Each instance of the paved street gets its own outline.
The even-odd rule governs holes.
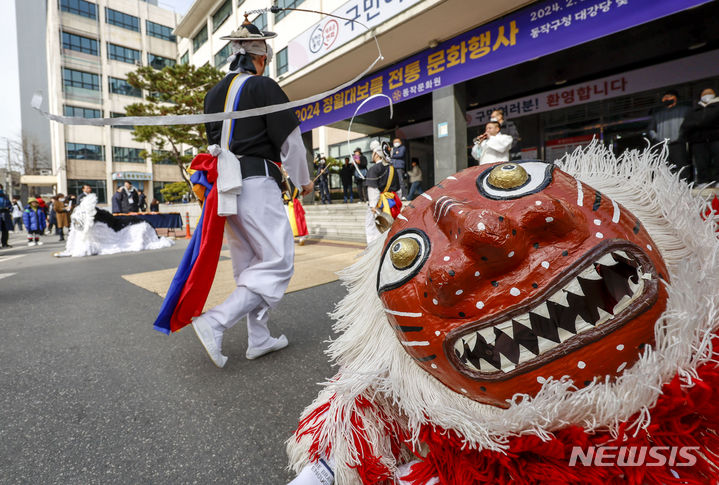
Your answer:
[[[329,313],[344,291],[337,281],[287,294],[271,318],[274,333],[285,332],[291,344],[287,349],[252,362],[245,359],[246,329],[241,323],[227,333],[223,349],[230,359],[224,370],[213,367],[190,327],[168,337],[152,329],[152,323],[161,304],[161,297],[125,280],[122,276],[176,267],[187,242],[179,240],[174,248],[141,253],[81,258],[52,258],[51,253],[62,248],[56,236],[46,236],[42,247],[27,248],[23,234],[12,234],[10,242],[15,248],[0,251],[0,390],[0,483],[68,483],[79,484],[102,483],[203,483],[282,484],[290,480],[283,444],[295,428],[300,411],[317,395],[319,382],[333,374],[323,351],[331,334]]]

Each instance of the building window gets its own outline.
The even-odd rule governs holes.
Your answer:
[[[161,191],[161,189],[170,184],[174,183],[176,182],[154,182],[154,180],[152,184],[153,188],[153,192],[154,198],[155,199],[162,203],[166,202],[163,195]]]
[[[134,126],[130,125],[115,125],[111,127],[117,129],[134,130]],[[125,117],[127,115],[123,113],[114,112],[110,112],[110,117],[115,118],[121,117]]]
[[[263,13],[257,16],[252,22],[259,30],[264,31],[267,29],[267,14],[268,13],[264,12]]]
[[[276,68],[277,76],[281,75],[288,71],[288,57],[287,46],[277,53],[276,62]]]
[[[164,25],[155,23],[149,20],[146,20],[146,31],[147,35],[172,42],[176,42],[176,36],[172,34],[172,28]]]
[[[71,13],[92,19],[97,19],[96,5],[90,2],[83,0],[61,0],[60,5],[62,11]]]
[[[82,191],[83,185],[88,185],[92,188],[92,193],[96,194],[98,199],[98,203],[107,203],[106,192],[106,184],[105,180],[77,180],[67,179],[68,187],[68,194],[74,194],[79,195]]]
[[[180,64],[185,64],[185,65],[189,63],[189,51],[184,54],[183,54],[180,59]]]
[[[139,24],[139,18],[128,14],[105,7],[105,13],[106,23],[110,24],[130,30],[138,32],[140,31]]]
[[[85,144],[66,142],[66,159],[85,160],[94,160],[103,161],[105,160],[104,151],[104,146],[100,145]]]
[[[149,53],[147,55],[148,60],[148,64],[155,69],[160,70],[165,67],[174,66],[177,62],[173,59],[167,58]]]
[[[156,164],[172,165],[176,165],[175,161],[170,158],[170,152],[167,150],[153,150],[153,155],[158,156],[163,156],[163,159],[153,162]]]
[[[107,43],[108,54],[108,58],[112,60],[116,60],[132,64],[140,64],[140,51],[135,49],[125,47],[111,43]]]
[[[194,154],[194,150],[193,148],[189,148],[184,151],[184,155],[189,156],[193,156]]]
[[[76,117],[87,118],[101,118],[102,114],[101,110],[89,108],[79,107],[68,105],[64,105],[64,116]]]
[[[62,68],[63,86],[66,87],[80,88],[99,91],[100,90],[99,81],[99,76],[95,74],[66,68]]]
[[[193,51],[197,51],[208,39],[208,35],[207,26],[205,25],[197,35],[193,39]]]
[[[214,65],[218,68],[222,66],[227,62],[227,58],[231,55],[231,42],[228,42],[220,51],[215,54],[214,59]]]
[[[130,85],[126,80],[119,78],[109,77],[109,88],[111,93],[124,95],[136,97],[142,97],[142,93],[141,89],[136,88]]]
[[[68,49],[96,56],[98,55],[98,44],[97,40],[62,31],[62,45],[63,49]]]
[[[113,146],[113,154],[112,158],[114,162],[144,163],[145,161],[140,155],[142,149],[138,148],[119,147]]]
[[[295,8],[304,2],[304,0],[277,0],[276,6],[282,8]],[[282,10],[275,14],[275,22],[279,21],[290,13],[289,11]]]
[[[212,17],[213,27],[213,32],[217,30],[230,16],[232,12],[232,0],[226,0],[219,8]]]

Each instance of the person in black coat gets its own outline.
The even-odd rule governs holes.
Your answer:
[[[8,243],[9,231],[13,229],[12,207],[13,207],[11,202],[4,192],[4,188],[0,183],[0,230],[1,234],[0,239],[1,247],[6,248],[12,247]]]
[[[692,153],[696,172],[696,184],[719,182],[719,99],[713,89],[708,88],[701,91],[701,98],[696,108],[689,113],[682,124],[681,130],[682,134],[690,144],[690,149]]]
[[[355,182],[357,185],[359,197],[362,202],[368,202],[367,190],[367,186],[365,185],[365,181],[363,177],[365,177],[367,173],[368,162],[366,157],[362,154],[362,150],[359,147],[354,150],[353,156],[355,163],[359,169],[359,172],[362,174],[362,178],[355,172]]]
[[[515,123],[509,120],[506,120],[504,116],[504,111],[501,109],[497,109],[491,113],[491,119],[500,123],[500,133],[511,136],[512,138],[512,144],[510,148],[510,160],[517,160],[521,159],[521,149],[520,145],[521,137]]]
[[[122,213],[122,193],[124,189],[122,187],[118,187],[116,191],[112,197],[112,213]]]
[[[137,212],[139,207],[139,195],[136,189],[132,185],[129,181],[125,181],[123,191],[121,192],[122,196],[121,201],[121,212],[126,213]]]
[[[353,190],[352,183],[355,172],[354,165],[350,164],[350,160],[349,157],[345,157],[345,162],[340,172],[340,176],[343,187],[344,203],[347,203],[349,194],[350,203],[353,203]]]
[[[138,208],[140,212],[144,212],[147,211],[147,204],[146,197],[143,191],[142,190],[138,190]]]

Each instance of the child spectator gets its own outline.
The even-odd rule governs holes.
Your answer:
[[[12,213],[14,228],[14,230],[18,228],[18,225],[20,231],[24,230],[22,219],[24,210],[20,202],[17,197],[13,197],[12,202]]]
[[[40,207],[36,198],[33,197],[28,199],[28,204],[23,214],[23,220],[28,232],[28,246],[42,245],[44,243],[39,240],[40,235],[42,235],[46,226],[45,214]]]

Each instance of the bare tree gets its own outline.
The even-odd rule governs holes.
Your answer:
[[[51,159],[47,150],[46,145],[41,143],[30,135],[23,133],[21,136],[13,138],[4,138],[5,152],[3,158],[3,168],[9,168],[10,171],[16,171],[26,174],[38,174],[40,169],[52,169]]]

